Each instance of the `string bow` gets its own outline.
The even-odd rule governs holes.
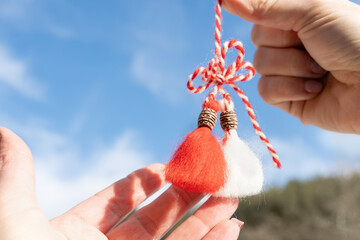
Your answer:
[[[233,40],[225,42],[221,50],[220,54],[216,54],[214,58],[210,60],[208,67],[201,67],[196,69],[189,77],[187,85],[188,90],[193,93],[201,93],[212,85],[220,86],[224,84],[228,84],[234,88],[236,82],[243,81],[247,81],[253,78],[255,74],[255,70],[250,62],[243,61],[245,53],[241,42],[234,39]],[[226,68],[225,67],[225,58],[228,50],[234,47],[237,51],[238,55],[233,63]],[[194,87],[193,81],[202,74],[202,81],[206,83],[198,87]],[[236,74],[239,70],[244,70],[248,70],[246,74]]]

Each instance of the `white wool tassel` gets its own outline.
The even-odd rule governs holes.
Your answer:
[[[237,198],[258,194],[262,189],[264,178],[262,166],[260,161],[256,155],[244,141],[239,138],[237,133],[236,128],[228,129],[223,127],[225,135],[222,147],[227,165],[227,180],[222,188],[217,193],[213,194],[218,197]],[[232,101],[231,103],[225,105],[226,100],[221,103],[223,113],[234,109]]]

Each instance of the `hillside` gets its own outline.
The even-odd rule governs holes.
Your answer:
[[[360,175],[354,175],[346,178],[335,177],[331,178],[320,178],[304,182],[293,181],[288,183],[286,187],[279,189],[271,189],[257,196],[241,200],[236,216],[246,223],[240,235],[239,239],[244,240],[338,240],[351,240],[360,239]]]

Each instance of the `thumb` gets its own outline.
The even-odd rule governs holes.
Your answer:
[[[35,208],[38,209],[38,207],[36,199],[35,188],[34,169],[32,157],[30,150],[21,138],[6,128],[0,127],[0,204],[0,214],[12,214],[13,210],[17,212]]]
[[[250,22],[284,30],[293,30],[297,32],[304,27],[307,23],[312,22],[315,16],[319,15],[319,3],[325,4],[325,2],[333,2],[326,0],[325,1],[319,0],[296,1],[292,0],[223,0],[222,6],[231,13],[239,16]],[[326,8],[322,7],[323,11]]]

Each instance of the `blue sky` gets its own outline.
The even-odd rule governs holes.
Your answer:
[[[131,1],[112,1],[100,2],[57,0],[52,1],[36,0],[0,0],[0,124],[14,130],[28,143],[33,152],[36,164],[38,197],[42,207],[48,216],[54,216],[133,170],[155,162],[166,162],[183,136],[195,128],[204,95],[192,95],[186,91],[187,76],[197,67],[204,66],[213,57],[214,39],[214,3],[208,0],[188,1],[175,0]],[[284,169],[278,170],[272,167],[270,155],[255,134],[240,99],[234,95],[239,122],[239,135],[247,140],[263,161],[267,187],[286,183],[290,178],[302,179],[322,175],[347,173],[360,168],[360,136],[330,133],[311,126],[304,126],[297,120],[279,110],[264,103],[256,91],[258,75],[251,81],[240,84],[252,102],[263,130],[278,151]],[[224,11],[223,40],[238,39],[244,43],[247,60],[251,61],[255,50],[250,40],[251,24]],[[214,133],[221,137],[221,131],[218,127]]]

